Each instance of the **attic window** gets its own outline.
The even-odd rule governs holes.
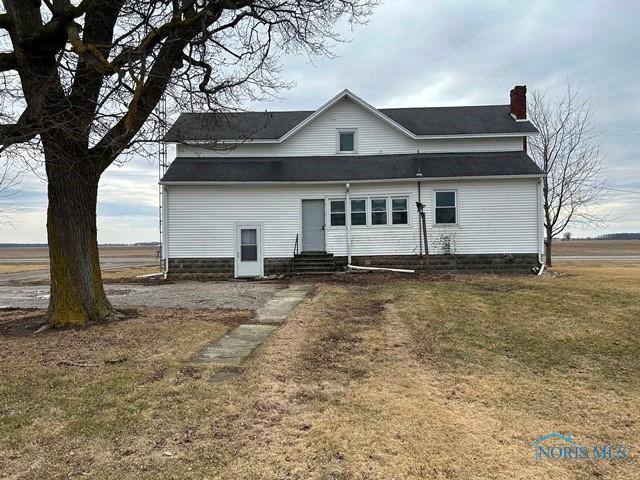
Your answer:
[[[338,152],[343,153],[354,153],[356,150],[356,134],[355,130],[347,130],[343,131],[338,131]]]

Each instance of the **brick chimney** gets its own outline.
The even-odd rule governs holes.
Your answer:
[[[513,117],[517,120],[522,120],[527,118],[526,101],[526,90],[527,90],[525,85],[516,85],[510,92],[510,112]]]

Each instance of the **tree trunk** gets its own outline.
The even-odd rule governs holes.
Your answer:
[[[545,244],[545,263],[546,267],[552,267],[552,242],[551,231],[547,228],[546,236],[544,244]]]
[[[48,319],[50,324],[55,327],[79,327],[91,322],[105,321],[111,317],[114,311],[104,292],[101,275],[97,241],[96,210],[99,175],[95,173],[90,161],[76,158],[75,161],[47,165],[48,187],[48,208],[47,227],[50,263],[51,285]]]

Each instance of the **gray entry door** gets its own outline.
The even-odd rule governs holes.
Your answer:
[[[302,200],[302,251],[325,251],[325,204],[324,200]]]

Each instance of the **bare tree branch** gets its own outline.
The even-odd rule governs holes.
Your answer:
[[[10,31],[13,27],[13,23],[10,16],[8,14],[4,13],[5,14],[0,14],[0,29],[7,30],[5,31]]]
[[[0,72],[12,70],[17,70],[18,64],[16,56],[14,52],[0,52]]]

